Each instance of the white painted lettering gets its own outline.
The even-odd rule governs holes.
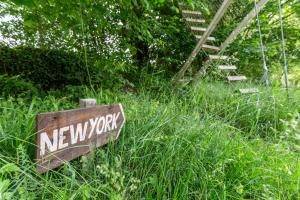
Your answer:
[[[60,127],[59,134],[59,142],[58,149],[62,149],[68,147],[69,144],[68,143],[64,143],[64,141],[66,138],[67,137],[63,134],[68,131],[69,131],[69,126],[61,128]]]
[[[111,126],[110,125],[112,122],[113,118],[114,117],[110,114],[106,116],[105,131],[105,132],[110,131],[111,131]]]
[[[97,119],[91,119],[89,120],[91,127],[89,135],[88,139],[89,138],[90,139],[91,138],[97,124],[97,122],[99,119],[99,117],[95,118]]]
[[[113,114],[112,128],[111,126],[112,130],[116,130],[117,128],[117,121],[120,115],[120,111],[118,114]]]
[[[83,129],[82,127],[82,123],[78,123],[76,126],[76,130],[74,130],[74,126],[72,124],[70,127],[71,139],[71,143],[72,145],[78,143],[78,136],[80,141],[84,141],[85,140],[87,128],[88,122],[85,122],[84,127]]]
[[[40,136],[40,155],[42,156],[46,154],[46,145],[50,153],[55,151],[57,150],[58,142],[58,131],[56,128],[53,132],[53,141],[52,143],[48,136],[46,132],[42,133]]]
[[[97,135],[99,135],[103,133],[105,124],[105,118],[104,117],[100,117],[100,119],[98,120],[96,132],[97,132]],[[101,128],[100,130],[100,126],[101,124]]]

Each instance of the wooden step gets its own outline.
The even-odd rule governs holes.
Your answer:
[[[207,28],[203,27],[196,27],[192,26],[191,29],[193,31],[202,32],[206,32],[207,30]]]
[[[222,65],[218,66],[218,69],[221,70],[235,70],[238,68],[236,66],[232,65]]]
[[[230,58],[227,56],[213,55],[209,55],[209,59],[212,60],[226,60]]]
[[[211,42],[216,41],[216,38],[212,37],[208,37],[207,40],[207,41]],[[201,35],[197,35],[195,36],[197,40],[199,40],[203,37]]]
[[[185,18],[186,21],[192,23],[204,23],[207,22],[203,19],[199,19],[189,18]]]
[[[227,77],[228,81],[243,81],[247,80],[246,76],[229,76]]]
[[[197,11],[186,10],[182,10],[182,13],[186,15],[193,15],[200,16],[203,14],[201,12]]]
[[[205,44],[203,45],[202,46],[203,50],[204,49],[216,51],[220,51],[220,48],[215,46]]]
[[[247,88],[245,89],[241,89],[239,90],[241,94],[250,94],[259,93],[259,90],[256,88]]]

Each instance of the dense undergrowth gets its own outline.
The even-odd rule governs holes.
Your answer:
[[[300,146],[299,91],[293,91],[288,99],[282,89],[263,89],[259,95],[244,96],[234,93],[236,87],[222,84],[203,82],[193,88],[185,90],[172,90],[170,86],[154,79],[145,81],[150,85],[145,85],[138,90],[125,93],[100,90],[94,92],[86,88],[71,88],[68,93],[52,92],[45,96],[28,99],[8,97],[0,100],[0,167],[0,194],[2,199],[226,199],[300,199],[300,163],[299,156]],[[35,118],[37,113],[76,108],[80,97],[96,97],[99,105],[120,102],[124,105],[127,121],[119,141],[111,144],[77,160],[71,162],[58,169],[41,176],[36,173],[33,161],[34,156]]]

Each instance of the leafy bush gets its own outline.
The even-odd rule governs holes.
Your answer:
[[[43,89],[47,90],[51,88],[59,89],[67,85],[79,85],[87,83],[87,70],[83,66],[82,62],[80,58],[77,54],[64,52],[60,50],[47,50],[28,47],[23,47],[11,48],[4,46],[0,46],[0,73],[7,74],[10,76],[18,75],[28,81],[31,81],[39,86]]]
[[[132,81],[138,81],[137,77],[139,76],[136,67],[113,58],[104,58],[91,53],[89,53],[87,62],[79,53],[69,52],[65,52],[61,50],[42,49],[27,47],[21,47],[11,48],[6,46],[0,45],[0,73],[10,76],[19,76],[25,80],[31,82],[43,90],[50,90],[63,89],[67,86],[95,86],[95,88],[103,87],[119,89],[124,85],[128,84]]]
[[[33,84],[22,79],[18,76],[9,77],[5,75],[0,75],[0,95],[4,97],[12,96],[17,97],[32,97],[38,94],[38,90],[32,85]]]

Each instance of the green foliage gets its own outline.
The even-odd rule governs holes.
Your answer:
[[[31,98],[34,96],[38,95],[38,91],[36,87],[35,87],[29,82],[25,81],[18,76],[16,76],[8,77],[4,75],[0,75],[0,91],[1,97],[10,97],[8,96],[27,98]]]
[[[0,168],[0,173],[3,177],[4,176],[7,174],[15,172],[19,172],[19,168],[14,164],[13,163],[9,163]]]
[[[19,172],[20,170],[16,165],[12,163],[8,163],[0,168],[0,199],[7,200],[11,199],[13,195],[13,193],[8,191],[10,184],[11,184],[9,179],[7,179],[7,175],[8,176],[13,173]]]
[[[77,54],[81,59],[82,71],[86,71],[89,78],[88,83],[95,81],[95,85],[108,86],[107,81],[113,79],[112,83],[120,88],[122,85],[134,82],[139,77],[139,71],[146,68],[150,73],[155,72],[166,71],[169,76],[173,76],[181,66],[195,45],[195,41],[189,30],[186,29],[178,8],[178,1],[164,0],[147,1],[141,0],[128,0],[124,1],[116,0],[87,1],[81,0],[71,1],[46,0],[36,1],[5,1],[1,16],[11,15],[17,18],[9,22],[1,22],[2,28],[1,33],[9,45],[16,46],[27,46],[45,49],[59,49]],[[252,25],[247,28],[231,46],[227,53],[232,55],[241,72],[260,82],[262,75],[262,62],[256,23],[253,21]],[[278,17],[278,7],[277,0],[271,0],[260,14],[268,62],[274,85],[280,82],[282,71],[282,59],[280,29]],[[290,68],[297,68],[299,64],[299,15],[299,0],[283,2],[287,54]],[[213,34],[217,39],[218,44],[224,41],[245,15],[254,7],[253,0],[241,1],[235,0]],[[189,0],[183,2],[191,8],[201,10],[205,19],[209,22],[221,4],[220,0],[207,1]],[[205,56],[201,55],[195,63],[195,71],[199,68]],[[93,73],[94,67],[98,73]],[[101,80],[93,80],[100,77]]]
[[[236,88],[222,84],[214,85],[203,82],[198,86],[186,91],[159,90],[159,85],[168,88],[168,84],[154,78],[145,80],[151,82],[152,87],[143,88],[135,93],[126,94],[114,93],[108,90],[91,91],[86,89],[82,90],[82,98],[87,97],[97,98],[99,104],[106,104],[114,102],[123,102],[127,120],[126,124],[119,140],[105,147],[97,149],[90,154],[67,164],[42,176],[37,175],[33,164],[34,152],[35,117],[38,112],[53,111],[78,107],[78,103],[71,101],[76,94],[72,94],[70,98],[66,95],[59,98],[48,96],[42,99],[34,99],[31,103],[10,99],[0,101],[0,146],[0,164],[15,163],[19,168],[15,176],[6,175],[5,180],[9,180],[9,187],[4,190],[16,198],[26,195],[30,199],[152,199],[222,199],[226,198],[249,199],[286,198],[299,199],[299,186],[300,168],[298,147],[299,117],[299,91],[294,93],[289,100],[277,90],[271,91],[261,89],[262,93],[251,96],[240,96],[233,93]],[[77,93],[76,88],[72,92]]]
[[[10,181],[8,180],[3,180],[5,181],[0,180],[0,195],[1,199],[7,200],[11,198],[12,197],[12,193],[8,192],[7,191],[8,187],[9,189]]]
[[[239,93],[233,95],[231,91],[237,91],[241,88],[255,87],[254,85],[250,86],[247,84],[239,84],[229,87],[221,83],[217,83],[212,87],[200,87],[195,90],[200,91],[200,95],[196,95],[194,101],[197,102],[204,102],[204,106],[200,107],[200,111],[204,113],[213,113],[219,117],[222,118],[226,117],[226,120],[231,123],[231,125],[240,129],[247,133],[246,137],[252,137],[257,134],[263,138],[267,138],[271,136],[276,135],[277,131],[283,131],[285,127],[281,120],[283,119],[290,120],[290,111],[299,111],[298,96],[299,94],[294,90],[291,91],[291,97],[288,98],[287,94],[283,94],[285,89],[273,88],[266,89],[262,87],[258,89],[265,92],[259,95],[247,96],[243,97],[244,102],[238,97]],[[218,90],[218,92],[214,91]]]
[[[67,52],[60,50],[49,50],[27,47],[20,47],[12,48],[5,46],[0,46],[0,73],[5,74],[9,76],[17,76],[29,82],[33,82],[35,86],[44,90],[57,89],[62,89],[68,85],[75,86],[88,85],[96,88],[105,87],[118,89],[136,79],[138,75],[135,67],[121,62],[114,62],[104,59],[99,60],[94,57],[90,57],[88,61],[89,68],[86,68],[83,58],[77,53]],[[12,86],[13,79],[19,79],[16,77],[6,78],[6,82],[1,79],[5,96],[9,95],[9,91],[12,91],[12,95],[16,94],[21,91],[10,90]],[[15,87],[25,88],[29,88],[29,83],[24,83],[16,80]],[[31,91],[36,93],[36,88]]]
[[[32,5],[28,6],[26,1],[19,1],[17,3],[13,1],[7,1],[3,15],[19,16],[20,20],[8,23],[2,22],[3,28],[1,31],[4,37],[11,41],[10,44],[17,43],[24,46],[38,47],[44,49],[62,49],[65,51],[78,51],[84,60],[84,67],[91,69],[99,63],[104,63],[108,65],[100,66],[115,72],[114,75],[118,75],[119,69],[114,69],[121,65],[142,68],[151,66],[154,71],[156,69],[176,72],[183,59],[186,57],[194,44],[193,38],[180,19],[180,14],[177,7],[177,3],[169,0],[165,1],[120,1],[116,0],[112,1],[103,0],[99,1],[83,1],[79,0],[70,2],[68,1],[45,0],[41,1],[33,1]],[[124,68],[128,73],[133,71]],[[154,66],[149,64],[158,63]],[[193,3],[190,0],[186,2]],[[19,33],[14,37],[13,35]]]
[[[44,89],[57,88],[61,88],[67,85],[79,85],[87,83],[87,73],[82,66],[82,61],[76,54],[72,53],[66,53],[62,51],[58,50],[46,50],[27,47],[9,48],[10,47],[1,46],[0,52],[0,72],[11,76],[18,75],[27,81],[31,81],[37,85]]]
[[[0,85],[2,94],[5,98],[0,100],[0,199],[186,199],[300,199],[299,184],[300,170],[299,155],[299,91],[292,91],[288,99],[280,88],[260,89],[261,93],[250,96],[241,96],[234,93],[241,85],[230,86],[203,82],[194,88],[174,91],[166,77],[171,77],[183,63],[196,43],[182,21],[176,0],[101,0],[97,1],[81,0],[70,1],[46,0],[35,1],[21,0],[1,1],[0,16],[10,15],[15,17],[11,22],[1,22],[1,33],[8,46],[0,46],[0,73]],[[119,140],[71,162],[42,176],[37,174],[34,163],[35,139],[35,120],[38,113],[78,108],[78,98],[95,97],[100,105],[120,102],[124,105],[127,121]],[[261,71],[258,41],[254,22],[230,48],[229,52],[235,56],[243,71],[255,78]],[[298,32],[299,8],[296,1],[284,1],[286,21],[287,47],[293,66],[298,66],[299,50]],[[272,40],[280,40],[275,1],[261,15],[264,28],[264,38],[271,46],[268,52],[273,71],[278,70],[276,60],[280,54],[278,41],[273,45]],[[222,42],[249,9],[253,8],[252,1],[235,1],[214,35]],[[210,20],[222,1],[218,0],[207,0],[199,1],[187,0],[188,6],[203,11],[205,19]],[[43,97],[38,97],[35,87],[50,91]],[[197,63],[197,69],[203,58],[201,54]],[[93,91],[87,88],[93,85]]]

